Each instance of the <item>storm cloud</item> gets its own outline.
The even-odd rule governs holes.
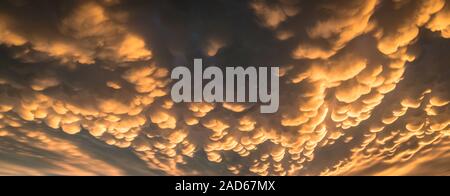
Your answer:
[[[8,0],[0,3],[0,174],[7,175],[450,175],[450,126],[450,80],[449,76],[450,26],[450,2],[445,0],[362,0],[308,1],[304,0],[196,1],[144,1],[100,0],[96,1]],[[174,103],[170,97],[171,84],[170,71],[177,66],[193,66],[193,58],[203,58],[204,65],[225,66],[280,66],[280,108],[275,114],[260,114],[258,103]]]

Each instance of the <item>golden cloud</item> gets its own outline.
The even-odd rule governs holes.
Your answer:
[[[398,1],[354,0],[343,2],[302,2],[294,0],[264,1],[236,3],[246,8],[227,12],[213,7],[231,6],[226,3],[211,2],[211,9],[194,14],[179,10],[184,17],[175,17],[169,14],[175,8],[169,3],[163,6],[148,2],[149,13],[143,13],[133,5],[120,1],[82,1],[66,7],[64,3],[43,6],[48,10],[56,12],[57,17],[32,12],[34,1],[27,1],[20,5],[12,4],[0,9],[0,45],[1,49],[0,90],[0,153],[16,156],[17,160],[0,156],[0,175],[127,175],[130,168],[122,168],[98,156],[98,150],[88,145],[82,146],[79,140],[91,144],[111,146],[116,150],[123,150],[145,164],[146,174],[190,175],[227,174],[242,175],[444,175],[427,164],[434,164],[448,170],[448,152],[450,129],[448,62],[449,36],[449,3],[443,0]],[[274,114],[262,114],[255,108],[259,104],[237,103],[173,103],[169,94],[171,83],[169,72],[173,66],[184,65],[197,55],[217,64],[252,63],[259,65],[266,63],[280,64],[280,110]],[[41,158],[49,168],[35,168],[19,162],[20,158],[30,160]],[[28,14],[14,11],[18,9],[31,10]],[[35,19],[37,24],[30,24],[31,19]]]

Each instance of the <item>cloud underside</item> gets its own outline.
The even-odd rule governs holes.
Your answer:
[[[443,0],[356,0],[315,2],[295,0],[221,2],[217,1],[184,3],[172,1],[130,1],[110,0],[66,2],[11,0],[0,4],[0,175],[277,175],[450,175],[450,110],[450,82],[448,65],[450,61],[450,2]],[[236,103],[174,103],[170,97],[170,71],[174,66],[193,65],[193,58],[203,57],[204,65],[233,66],[249,66],[272,65],[280,66],[280,108],[276,114],[260,114],[258,104]]]

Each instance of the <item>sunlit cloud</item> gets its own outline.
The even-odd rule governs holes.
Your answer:
[[[0,174],[5,175],[327,175],[448,175],[450,123],[449,64],[450,34],[450,2],[443,0],[393,1],[383,0],[361,0],[314,2],[296,0],[220,2],[195,2],[181,6],[171,1],[98,1],[65,2],[7,1],[0,3],[0,157]],[[170,70],[176,66],[189,66],[198,57],[204,58],[205,64],[221,66],[280,66],[280,108],[275,114],[261,114],[256,103],[174,103],[170,97]],[[134,163],[126,167],[121,161]]]

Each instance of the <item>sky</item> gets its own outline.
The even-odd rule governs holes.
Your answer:
[[[446,0],[220,0],[177,1],[126,0],[39,0],[5,0],[0,2],[0,175],[308,175],[450,175],[450,68],[450,1]],[[259,112],[260,103],[175,103],[170,96],[171,87],[175,81],[170,78],[171,69],[178,66],[192,67],[194,58],[203,58],[203,66],[271,66],[280,68],[280,105],[277,113],[265,114]]]

